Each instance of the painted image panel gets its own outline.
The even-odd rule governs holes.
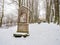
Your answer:
[[[23,13],[20,18],[20,22],[27,22],[27,17],[25,13]]]

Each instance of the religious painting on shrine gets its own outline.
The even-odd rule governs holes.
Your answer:
[[[19,12],[20,10],[19,14],[20,13],[19,17],[20,21],[18,22],[23,23],[28,23],[29,21],[29,14],[30,12],[28,8],[23,6],[21,6]]]
[[[18,21],[19,21],[18,24],[19,24],[17,29],[17,33],[18,32],[28,33],[28,27],[29,23],[28,25],[29,21],[29,9],[27,7],[21,6],[19,10]]]
[[[27,20],[27,14],[26,13],[22,13],[20,17],[20,22],[23,22],[21,23],[25,22],[26,24]]]

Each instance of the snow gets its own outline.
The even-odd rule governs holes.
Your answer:
[[[17,28],[17,26],[13,26],[8,28],[2,28],[4,27],[0,28],[0,45],[60,45],[60,26],[52,23],[50,24],[46,23],[36,24],[38,23],[34,24],[29,24],[29,32],[30,36],[26,38],[20,37],[22,38],[16,38],[12,35],[16,32]]]

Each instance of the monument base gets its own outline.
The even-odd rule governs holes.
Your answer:
[[[16,33],[12,35],[15,37],[23,37],[25,38],[30,35],[27,33]]]

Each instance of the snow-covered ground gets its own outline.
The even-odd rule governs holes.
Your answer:
[[[13,35],[16,31],[17,30],[17,26],[14,26],[7,29],[8,28],[0,28],[0,45],[60,45],[60,26],[52,23],[50,24],[46,23],[43,23],[39,24],[29,24],[29,30],[30,36],[26,38],[21,37],[23,38],[17,38],[13,37]]]

